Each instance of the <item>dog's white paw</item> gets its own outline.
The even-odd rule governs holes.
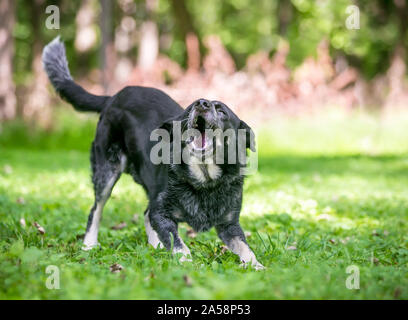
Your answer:
[[[178,260],[181,262],[192,262],[192,260],[191,255],[184,255]]]
[[[99,243],[89,243],[91,244],[84,243],[81,249],[84,251],[89,251],[99,246]]]
[[[178,249],[174,248],[173,250],[173,254],[180,254],[181,252],[182,256],[179,259],[180,262],[192,262],[191,253],[189,249],[184,245],[183,247]]]
[[[261,270],[265,270],[267,268],[262,265],[262,264],[257,261],[253,262],[248,262],[244,263],[244,262],[240,264],[242,265],[239,265],[245,269],[248,268],[249,264],[250,265],[257,271]]]
[[[252,267],[254,267],[256,271],[263,270],[264,270],[267,268],[260,263],[258,261],[257,264],[254,266]]]

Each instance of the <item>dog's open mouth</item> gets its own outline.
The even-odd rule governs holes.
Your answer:
[[[206,140],[206,131],[205,133],[206,125],[206,120],[200,115],[196,117],[194,127],[196,129],[200,132],[200,135],[195,136],[192,143],[195,149],[200,150],[205,149],[207,144],[208,144]]]
[[[193,150],[194,151],[198,152],[207,151],[212,147],[212,139],[209,138],[206,131],[211,129],[211,127],[203,115],[196,115],[194,118],[192,126],[193,129],[197,130],[197,133],[192,137],[191,146]]]

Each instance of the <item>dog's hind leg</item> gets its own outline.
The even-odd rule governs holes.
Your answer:
[[[146,210],[145,216],[144,219],[145,229],[148,239],[148,243],[154,247],[155,248],[164,248],[164,247],[158,236],[157,232],[153,229],[150,223],[149,212],[149,210]]]
[[[102,212],[106,202],[110,196],[113,188],[126,166],[126,157],[120,152],[119,148],[112,147],[107,150],[110,156],[106,158],[104,150],[93,143],[91,163],[92,161],[93,175],[92,180],[93,180],[95,196],[95,201],[88,218],[86,233],[84,239],[84,243],[83,250],[89,250],[98,245],[98,233],[100,221],[102,216]]]

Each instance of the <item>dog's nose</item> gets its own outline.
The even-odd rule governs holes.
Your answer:
[[[208,110],[211,106],[211,103],[207,100],[203,99],[199,99],[201,100],[198,100],[196,104],[196,108],[200,110],[200,111],[204,111]]]

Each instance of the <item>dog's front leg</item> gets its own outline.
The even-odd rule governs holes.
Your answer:
[[[148,235],[148,239],[149,243],[155,247],[159,246],[162,247],[164,246],[167,250],[171,250],[172,243],[171,237],[173,237],[173,253],[182,253],[182,258],[181,256],[180,261],[191,261],[191,254],[189,248],[185,244],[179,235],[177,229],[177,223],[163,215],[157,212],[151,211],[150,210],[146,213],[145,220],[146,231]]]
[[[231,224],[223,224],[216,226],[217,233],[220,238],[227,246],[233,253],[237,254],[245,266],[250,264],[257,270],[266,269],[262,264],[258,262],[253,252],[250,248],[246,241],[244,233],[239,223],[233,223]]]

